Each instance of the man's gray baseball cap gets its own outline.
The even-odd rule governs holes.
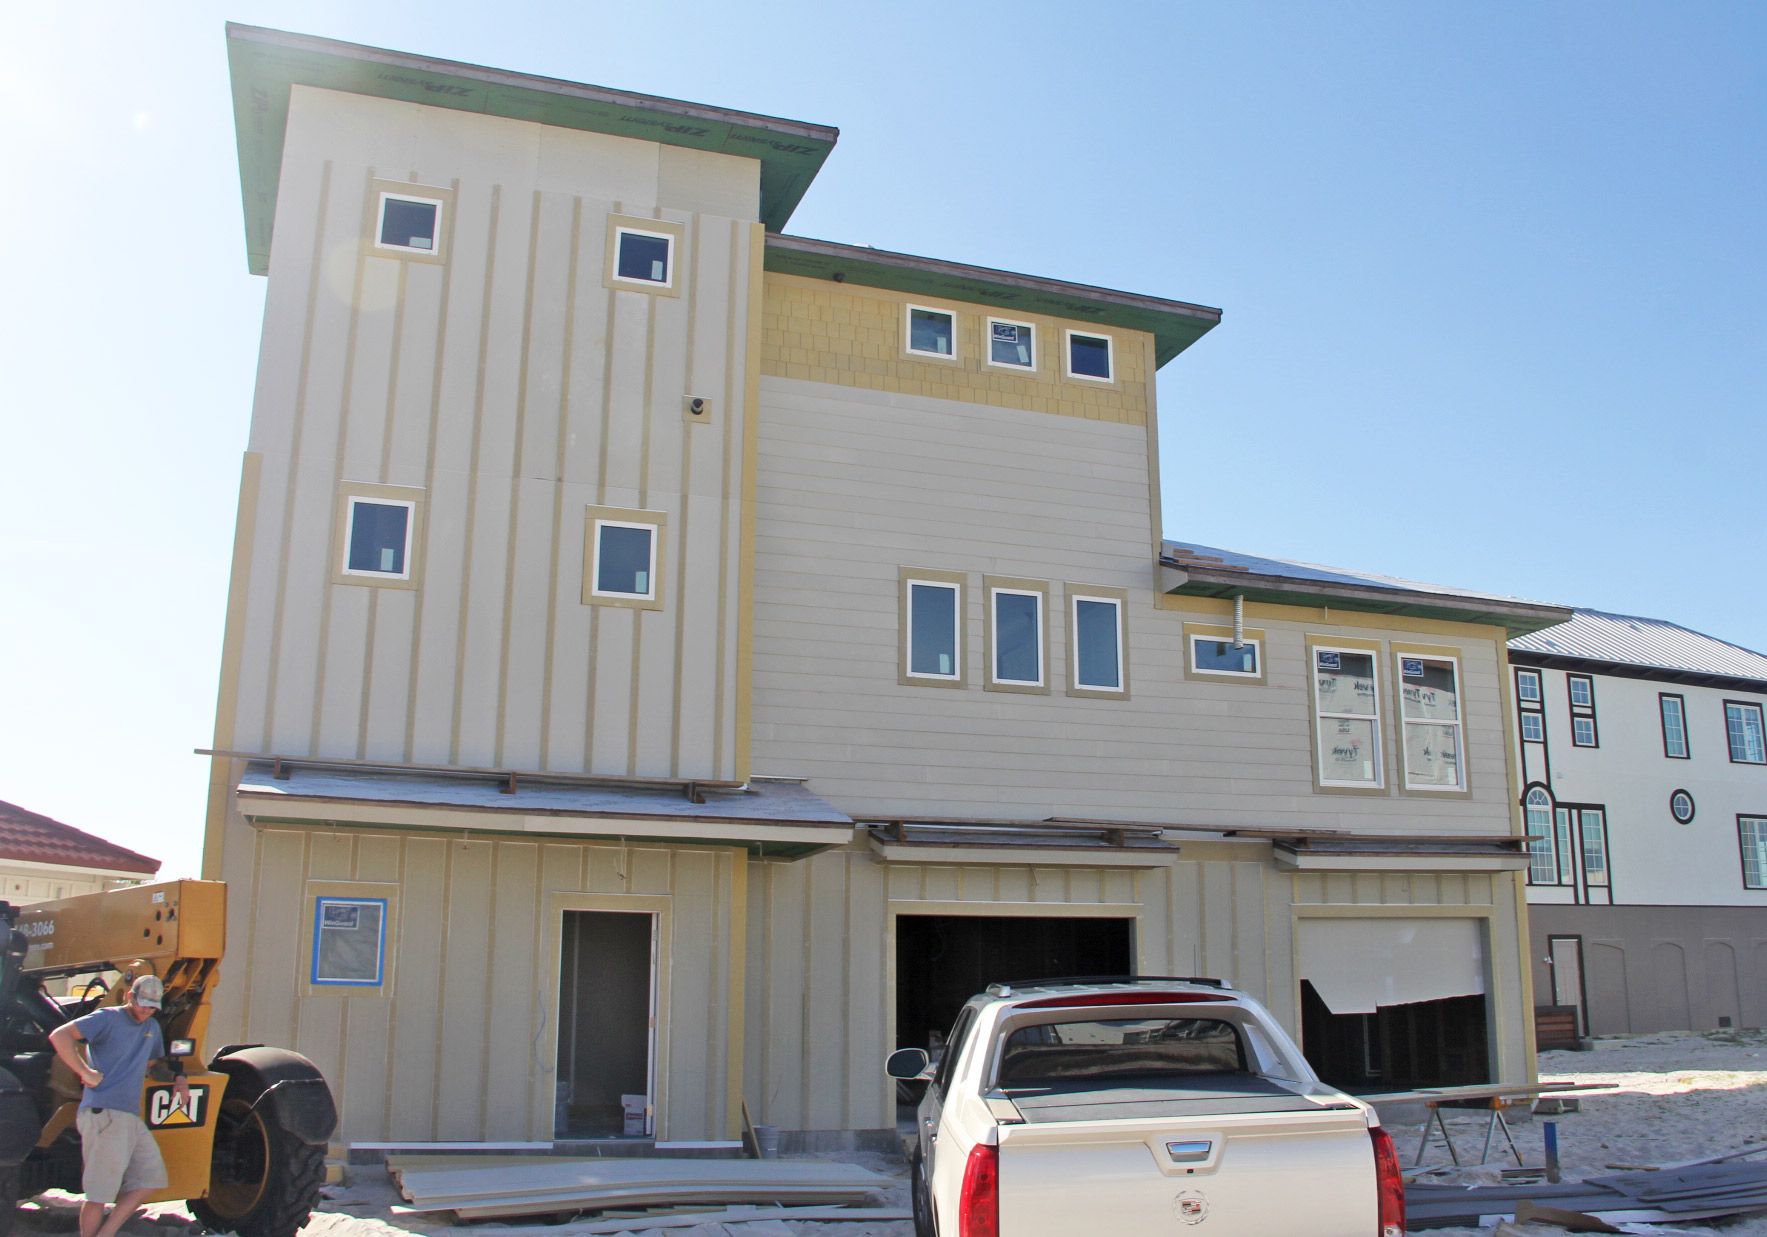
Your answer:
[[[130,992],[130,998],[135,1004],[147,1008],[158,1009],[162,1007],[164,988],[162,981],[156,976],[149,974],[140,976],[134,980]]]

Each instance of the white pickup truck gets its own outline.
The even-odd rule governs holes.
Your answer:
[[[995,985],[963,1006],[935,1069],[922,1049],[892,1053],[885,1071],[893,1078],[926,1080],[912,1167],[916,1237],[1126,1237],[1194,1231],[1224,1237],[1402,1237],[1405,1198],[1397,1153],[1370,1106],[1319,1082],[1287,1035],[1255,1000],[1213,979],[1062,979]]]

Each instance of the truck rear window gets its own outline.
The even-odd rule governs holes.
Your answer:
[[[1080,1080],[1092,1081],[1247,1072],[1245,1051],[1237,1026],[1223,1020],[1201,1018],[1158,1018],[1095,1020],[1038,1024],[1013,1030],[1003,1046],[997,1084],[1003,1088],[1044,1086]]]

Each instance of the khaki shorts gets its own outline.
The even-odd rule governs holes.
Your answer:
[[[114,1109],[82,1109],[77,1113],[76,1124],[81,1139],[84,1167],[82,1184],[85,1197],[90,1202],[113,1203],[120,1194],[139,1189],[159,1189],[165,1187],[168,1179],[162,1157],[153,1137],[138,1115]]]

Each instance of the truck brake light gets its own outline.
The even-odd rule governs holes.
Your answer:
[[[1221,1003],[1231,999],[1224,994],[1213,994],[1178,992],[1111,992],[1051,997],[1028,1001],[1015,1005],[1017,1010],[1050,1008],[1208,1003]]]
[[[966,1162],[959,1203],[958,1237],[998,1237],[999,1186],[998,1147],[979,1143],[972,1149]]]
[[[1369,1128],[1377,1176],[1378,1220],[1377,1237],[1405,1237],[1405,1188],[1397,1151],[1391,1137],[1383,1128],[1377,1126]]]

